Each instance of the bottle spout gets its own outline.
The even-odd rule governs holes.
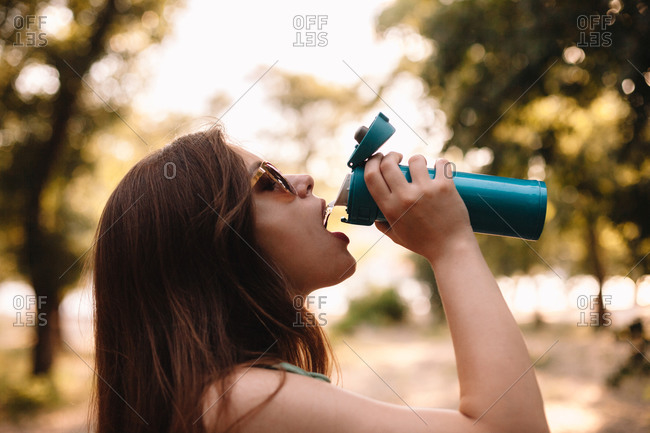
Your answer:
[[[350,186],[351,175],[349,172],[344,179],[344,180],[335,199],[328,204],[326,210],[323,223],[326,228],[328,223],[329,217],[332,211],[335,206],[347,206]]]
[[[346,206],[348,202],[348,198],[350,186],[351,175],[349,172],[344,179],[344,180],[335,199],[327,205],[330,207],[339,206]]]

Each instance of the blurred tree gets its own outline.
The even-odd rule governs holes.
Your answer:
[[[26,278],[44,302],[38,303],[38,313],[45,313],[47,326],[36,326],[37,337],[33,352],[33,373],[48,373],[60,339],[58,308],[63,290],[77,281],[81,268],[79,261],[88,246],[88,238],[79,235],[88,232],[92,225],[79,208],[71,203],[73,193],[69,187],[93,169],[93,156],[84,148],[101,131],[125,127],[144,141],[123,119],[124,110],[134,90],[141,84],[139,75],[132,72],[134,55],[161,39],[167,29],[166,18],[172,10],[174,1],[143,0],[139,1],[122,0],[29,2],[11,0],[0,5],[0,33],[2,37],[0,65],[0,198],[3,208],[0,218],[0,253],[2,257],[0,279]]]
[[[371,288],[369,293],[357,298],[350,300],[349,306],[345,315],[335,326],[336,331],[346,334],[351,333],[364,324],[374,326],[382,326],[398,324],[406,321],[408,314],[408,306],[398,293],[396,289],[390,287],[382,289]]]
[[[650,271],[650,260],[644,260],[650,249],[650,70],[650,22],[647,1],[627,1],[557,2],[553,0],[477,0],[451,1],[398,0],[382,12],[378,20],[378,31],[385,32],[407,28],[432,41],[433,53],[425,61],[415,64],[404,57],[400,67],[417,73],[428,85],[428,95],[440,101],[454,133],[445,149],[457,148],[465,152],[478,148],[488,151],[494,159],[486,168],[490,174],[546,180],[549,193],[549,204],[546,229],[540,241],[533,245],[510,239],[481,237],[480,242],[486,246],[487,258],[494,271],[506,274],[534,269],[551,269],[559,275],[587,272],[595,275],[601,286],[607,275],[619,273],[639,276]],[[605,313],[601,296],[598,310]]]
[[[357,120],[377,102],[378,96],[368,101],[364,101],[359,94],[359,84],[349,87],[321,82],[312,76],[296,74],[277,70],[268,81],[268,88],[272,89],[270,96],[271,102],[279,108],[288,126],[286,130],[268,134],[271,138],[281,143],[286,150],[289,141],[294,143],[293,162],[296,170],[305,171],[308,161],[317,154],[319,160],[325,160],[344,166],[345,162],[340,154],[331,151],[331,140],[343,123],[353,120]]]

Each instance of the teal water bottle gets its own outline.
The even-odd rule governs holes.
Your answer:
[[[540,236],[544,226],[547,203],[547,189],[544,182],[535,180],[527,180],[453,171],[452,176],[456,187],[468,210],[473,232],[513,237],[536,241]],[[369,192],[364,180],[364,164],[395,131],[384,114],[379,113],[369,128],[361,127],[354,136],[358,143],[348,162],[352,172],[346,176],[337,197],[329,206],[346,205],[347,216],[341,220],[347,223],[361,225],[371,225],[376,221],[386,221]],[[410,183],[411,179],[408,166],[400,165],[401,170]],[[436,177],[435,169],[429,169],[430,178]]]

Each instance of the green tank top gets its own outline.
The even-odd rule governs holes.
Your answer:
[[[289,363],[285,362],[281,362],[276,364],[263,366],[261,365],[260,367],[268,369],[280,370],[284,370],[288,372],[305,376],[310,377],[321,380],[331,383],[330,378],[325,375],[318,373],[313,372],[309,372],[299,367]]]

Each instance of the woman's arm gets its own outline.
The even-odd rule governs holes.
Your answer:
[[[377,224],[394,241],[426,257],[433,268],[447,317],[456,355],[460,387],[460,412],[470,418],[494,426],[500,431],[548,431],[541,396],[527,350],[519,329],[503,298],[494,278],[483,257],[471,228],[466,208],[455,187],[446,161],[440,159],[436,164],[436,179],[430,180],[424,157],[416,156],[409,161],[412,183],[407,183],[397,165],[402,156],[392,152],[385,157],[378,155],[366,164],[365,177],[368,188],[391,225]]]

